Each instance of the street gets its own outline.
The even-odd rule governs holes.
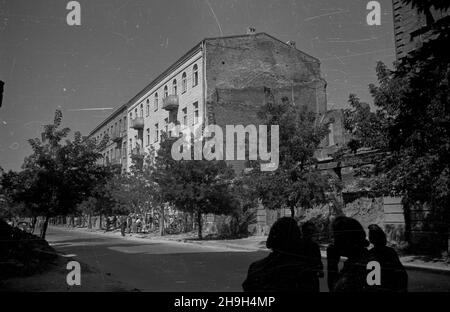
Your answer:
[[[210,247],[184,243],[151,240],[135,238],[129,239],[118,236],[70,230],[52,227],[48,230],[47,241],[58,251],[64,254],[73,256],[78,260],[140,291],[186,291],[190,292],[207,291],[217,291],[221,292],[242,291],[241,285],[246,276],[248,267],[253,261],[263,258],[268,253],[263,251],[245,251],[221,247]],[[437,272],[414,270],[409,270],[409,291],[450,291],[450,275]],[[328,291],[325,279],[321,279],[321,291]]]

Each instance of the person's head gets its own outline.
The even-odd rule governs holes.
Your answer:
[[[277,220],[272,226],[270,230],[266,245],[268,249],[272,249],[273,251],[286,252],[290,253],[293,252],[297,252],[300,248],[302,242],[302,238],[300,229],[296,221],[292,218],[288,217],[284,217]]]
[[[387,244],[387,240],[385,232],[377,225],[376,224],[372,224],[368,227],[369,229],[369,241],[376,247],[381,247],[386,245]]]
[[[310,221],[308,221],[302,224],[302,233],[304,238],[311,239],[317,231],[317,229],[314,223]]]
[[[370,245],[366,238],[366,234],[361,224],[355,219],[343,216],[339,216],[333,221],[332,226],[333,235],[334,239],[334,243],[336,247],[343,256],[350,256],[357,253],[362,249]]]

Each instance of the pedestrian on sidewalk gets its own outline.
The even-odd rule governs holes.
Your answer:
[[[120,224],[121,234],[124,238],[125,234],[125,233],[127,226],[126,218],[124,217],[122,217],[120,221]]]
[[[132,225],[132,219],[131,215],[128,215],[127,220],[127,232],[128,234],[131,233]]]
[[[387,241],[385,232],[376,224],[371,224],[369,227],[369,240],[373,247],[369,251],[370,256],[372,258],[380,263],[381,270],[382,282],[379,286],[379,291],[396,292],[407,292],[408,276],[406,270],[401,262],[397,253],[393,248],[386,246]]]
[[[106,226],[105,233],[109,231],[111,222],[111,220],[109,216],[107,217],[106,218]]]
[[[305,254],[308,259],[311,263],[314,269],[314,274],[313,278],[314,282],[314,288],[316,292],[320,291],[320,285],[319,278],[324,278],[323,266],[320,249],[319,245],[315,242],[314,237],[317,233],[317,229],[314,223],[310,221],[306,221],[302,226],[302,233],[304,242]]]
[[[284,217],[275,222],[270,231],[266,244],[267,247],[273,251],[267,257],[251,264],[249,268],[247,277],[242,286],[244,291],[249,292],[266,292],[270,291],[301,292],[310,292],[314,291],[313,269],[304,254],[301,232],[294,218]]]

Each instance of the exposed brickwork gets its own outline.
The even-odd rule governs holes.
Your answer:
[[[236,37],[221,39],[206,40],[206,74],[207,100],[214,100],[217,90],[243,90],[247,89],[249,93],[248,99],[241,93],[236,93],[236,100],[243,99],[247,101],[260,100],[263,93],[264,87],[280,91],[280,95],[287,95],[292,101],[292,93],[294,93],[294,103],[301,105],[307,105],[311,111],[322,113],[326,112],[326,97],[325,92],[326,82],[320,77],[320,61],[266,34],[257,34],[252,36]],[[255,91],[260,91],[261,95],[255,95]],[[299,89],[309,90],[300,93]],[[259,105],[264,104],[259,101]]]

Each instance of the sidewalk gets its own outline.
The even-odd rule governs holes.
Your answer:
[[[131,238],[136,238],[163,241],[169,241],[192,244],[202,245],[208,247],[218,247],[251,251],[268,251],[265,244],[266,242],[267,236],[251,236],[246,238],[221,240],[211,240],[207,239],[198,241],[196,233],[190,232],[192,233],[187,233],[172,235],[158,236],[154,234],[138,234],[140,233],[127,234],[126,237]],[[425,270],[435,271],[446,274],[450,274],[450,264],[443,259],[434,259],[426,256],[412,255],[399,257],[406,269]],[[99,232],[108,235],[120,236],[120,231],[116,230],[105,233],[103,230],[89,230],[85,228],[75,228],[75,229],[94,232]],[[326,246],[321,246],[321,250],[322,258],[326,259]]]

